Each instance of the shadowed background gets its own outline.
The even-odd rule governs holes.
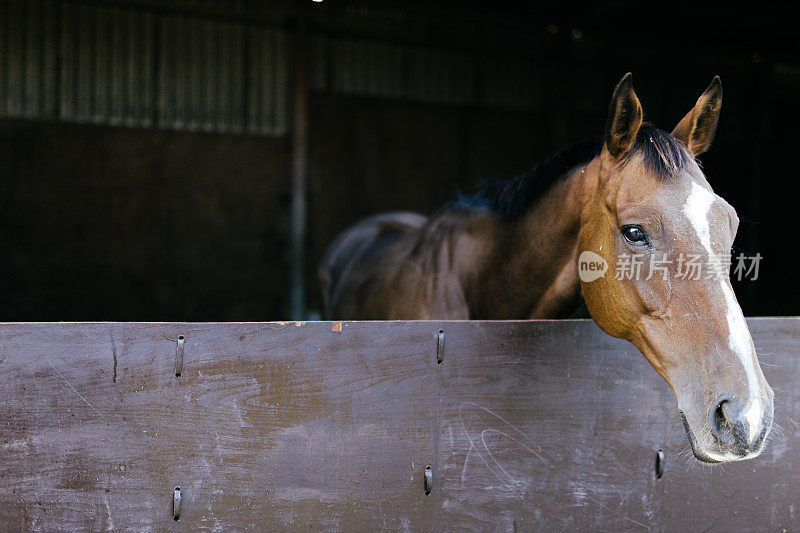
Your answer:
[[[742,222],[736,246],[763,256],[758,280],[734,284],[746,315],[800,315],[793,233],[796,217],[794,157],[798,140],[800,60],[790,16],[770,7],[731,15],[699,6],[690,14],[670,12],[641,24],[635,2],[578,4],[528,3],[347,1],[301,2],[106,0],[0,0],[0,320],[270,320],[290,317],[293,158],[298,116],[306,123],[306,199],[303,316],[314,317],[321,307],[315,266],[336,234],[362,217],[391,209],[430,213],[458,193],[471,193],[483,178],[511,178],[565,145],[601,133],[611,92],[621,75],[630,70],[647,119],[670,131],[717,73],[723,79],[724,101],[716,142],[702,160],[710,182],[738,211]],[[305,95],[307,104],[298,115],[298,95]]]

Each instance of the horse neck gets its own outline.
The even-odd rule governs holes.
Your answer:
[[[476,318],[557,318],[569,316],[576,310],[581,301],[580,284],[577,272],[578,245],[582,205],[586,196],[588,183],[596,172],[598,161],[596,157],[589,164],[576,167],[556,183],[521,216],[501,223],[493,250],[478,282],[479,287],[475,292]]]

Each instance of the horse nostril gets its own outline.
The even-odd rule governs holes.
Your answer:
[[[731,443],[734,439],[733,432],[733,426],[725,412],[730,408],[729,401],[726,399],[719,402],[712,413],[712,422],[711,426],[714,436],[721,442],[727,442]]]
[[[725,400],[718,404],[715,410],[714,415],[715,422],[717,426],[721,426],[727,422],[723,409],[723,405],[728,402]]]
[[[725,395],[708,409],[708,431],[716,442],[708,444],[715,446],[716,453],[731,453],[742,457],[761,449],[766,435],[772,422],[772,408],[771,404],[766,407],[768,414],[764,415],[765,409],[760,398],[748,398],[748,402],[742,402],[738,396]]]

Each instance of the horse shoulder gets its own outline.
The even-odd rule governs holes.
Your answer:
[[[326,316],[330,318],[345,319],[385,318],[381,309],[385,304],[381,303],[384,286],[392,275],[393,266],[397,264],[396,256],[399,241],[412,234],[425,224],[426,217],[413,213],[400,212],[381,214],[363,220],[340,234],[328,248],[319,269],[319,277],[322,287]]]
[[[411,262],[417,269],[416,284],[417,302],[420,307],[420,318],[439,319],[469,319],[472,315],[468,299],[468,286],[476,280],[478,271],[487,257],[491,242],[490,233],[486,231],[492,226],[485,211],[468,208],[453,208],[451,211],[444,210],[430,220],[417,236],[419,240]]]

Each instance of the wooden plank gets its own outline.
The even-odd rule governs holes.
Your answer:
[[[749,319],[766,376],[775,389],[776,418],[784,435],[771,441],[759,459],[712,468],[701,465],[684,453],[687,445],[671,391],[633,347],[604,335],[591,321],[262,323],[258,324],[2,324],[0,333],[0,529],[156,529],[431,529],[436,528],[499,529],[728,530],[790,528],[794,524],[800,456],[791,452],[800,437],[800,399],[793,386],[800,369],[800,319]],[[171,495],[177,485],[183,494],[181,521],[171,520]],[[185,335],[182,376],[174,376],[178,335]],[[653,461],[659,448],[667,455],[664,478],[656,480]],[[437,331],[446,334],[442,364],[436,364]],[[435,486],[426,497],[422,477],[430,464]]]
[[[277,527],[315,523],[401,526],[404,519],[421,528],[429,522],[425,496],[419,486],[425,461],[431,461],[430,431],[417,428],[417,418],[427,416],[428,403],[412,393],[425,388],[425,366],[408,357],[398,359],[388,342],[397,341],[394,336],[368,343],[356,328],[334,333],[330,324],[297,327],[274,324],[235,326],[205,325],[9,325],[2,328],[0,404],[0,478],[5,482],[0,498],[0,529],[23,523],[46,529],[170,527],[170,496],[177,485],[184,493],[182,528],[268,523]],[[174,376],[175,340],[180,333],[186,335],[184,371],[179,379]],[[429,337],[405,325],[407,350],[422,349]],[[355,354],[349,346],[360,339],[362,346]],[[405,399],[400,405],[385,401],[393,397]],[[400,502],[405,513],[389,512]]]

